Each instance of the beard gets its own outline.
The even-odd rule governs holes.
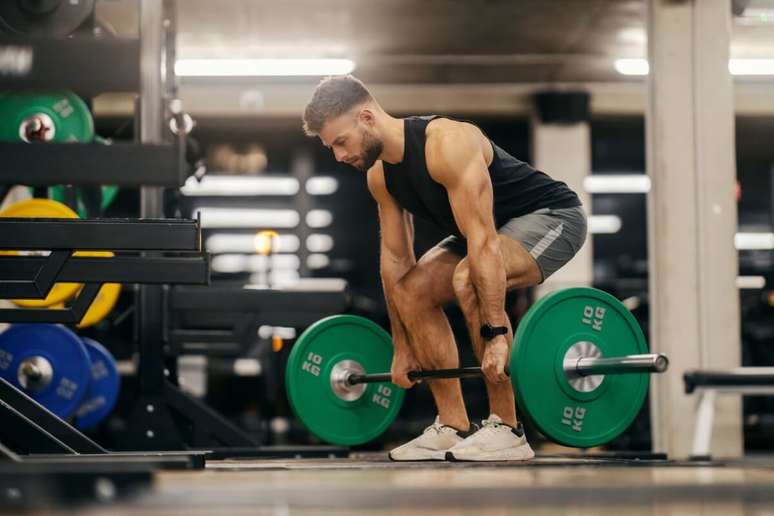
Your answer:
[[[358,160],[353,165],[354,167],[362,172],[368,171],[375,163],[377,161],[383,150],[383,145],[382,141],[371,135],[367,132],[364,131],[362,141],[362,151]]]

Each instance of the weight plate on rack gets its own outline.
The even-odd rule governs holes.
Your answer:
[[[106,418],[112,411],[118,398],[120,387],[120,378],[114,358],[106,348],[99,343],[89,338],[82,339],[88,353],[91,364],[91,378],[88,389],[83,401],[75,413],[75,426],[82,430],[89,430],[94,428]]]
[[[0,335],[0,376],[27,394],[54,414],[62,418],[69,418],[81,404],[88,389],[90,380],[90,361],[85,346],[79,337],[70,330],[60,325],[42,324],[17,324],[11,326]]]

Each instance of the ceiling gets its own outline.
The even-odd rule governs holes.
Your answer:
[[[642,79],[619,75],[613,68],[614,58],[646,56],[646,0],[217,0],[178,0],[178,58],[336,57],[353,59],[357,66],[354,73],[370,85],[467,87],[471,86],[523,88],[533,84],[643,84]],[[768,20],[734,17],[731,57],[774,57],[774,15]],[[295,87],[317,82],[318,77],[302,79],[239,80],[185,79],[193,92],[205,97],[202,81],[210,88],[220,87],[236,96],[248,86]],[[137,31],[137,0],[103,0],[98,4],[99,16],[114,26],[120,35]],[[749,9],[768,9],[774,13],[774,0],[733,0]]]

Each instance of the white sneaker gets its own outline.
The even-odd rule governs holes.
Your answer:
[[[474,461],[522,461],[531,459],[535,456],[524,435],[523,429],[516,430],[502,422],[499,416],[491,414],[489,418],[483,421],[481,429],[450,449],[446,455],[447,460]]]
[[[389,452],[389,458],[394,461],[412,461],[435,460],[445,460],[447,451],[455,445],[462,442],[471,432],[460,432],[452,427],[441,424],[437,416],[434,423],[426,428],[420,436],[394,449]]]

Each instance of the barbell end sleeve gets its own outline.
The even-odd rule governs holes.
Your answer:
[[[583,357],[568,363],[564,364],[565,373],[585,376],[612,374],[662,373],[668,369],[669,361],[667,356],[663,354],[640,354],[614,357]]]
[[[669,367],[669,361],[668,357],[664,354],[658,354],[654,362],[654,368],[656,373],[662,373],[667,371]]]

